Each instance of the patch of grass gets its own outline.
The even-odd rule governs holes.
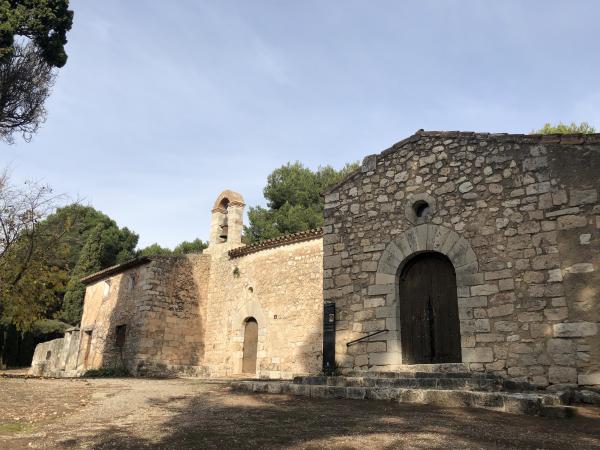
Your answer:
[[[97,378],[108,378],[123,377],[127,377],[132,376],[127,369],[123,367],[107,367],[105,368],[93,369],[89,370],[84,373],[84,377]]]
[[[8,422],[4,423],[0,423],[0,433],[17,433],[31,430],[31,426],[27,424],[18,422]]]
[[[342,366],[336,360],[333,367],[328,370],[322,370],[319,375],[330,376],[341,376],[342,374]]]

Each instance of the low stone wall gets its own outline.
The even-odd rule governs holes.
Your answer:
[[[66,332],[64,337],[46,342],[37,345],[34,354],[31,367],[29,373],[30,375],[56,377],[73,376],[77,376],[77,361],[79,346],[80,333],[77,327]]]

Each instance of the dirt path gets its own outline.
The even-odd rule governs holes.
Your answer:
[[[0,378],[0,449],[40,448],[162,448],[166,449],[203,448],[357,448],[545,448],[566,449],[600,448],[600,410],[592,408],[582,410],[583,416],[569,420],[562,420],[517,416],[480,410],[438,408],[423,406],[398,405],[388,402],[310,399],[284,396],[234,394],[223,384],[191,379],[161,380],[127,379],[53,380]]]

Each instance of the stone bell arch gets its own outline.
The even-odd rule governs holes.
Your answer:
[[[224,190],[217,198],[213,206],[211,217],[210,234],[209,245],[207,253],[214,253],[215,249],[226,251],[241,246],[241,240],[243,225],[243,216],[245,204],[243,198],[239,193],[229,190]]]

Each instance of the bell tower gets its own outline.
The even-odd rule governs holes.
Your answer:
[[[210,234],[208,252],[213,254],[227,251],[241,246],[241,239],[243,224],[244,203],[243,198],[240,194],[230,190],[225,190],[219,195],[214,204],[211,217]]]

